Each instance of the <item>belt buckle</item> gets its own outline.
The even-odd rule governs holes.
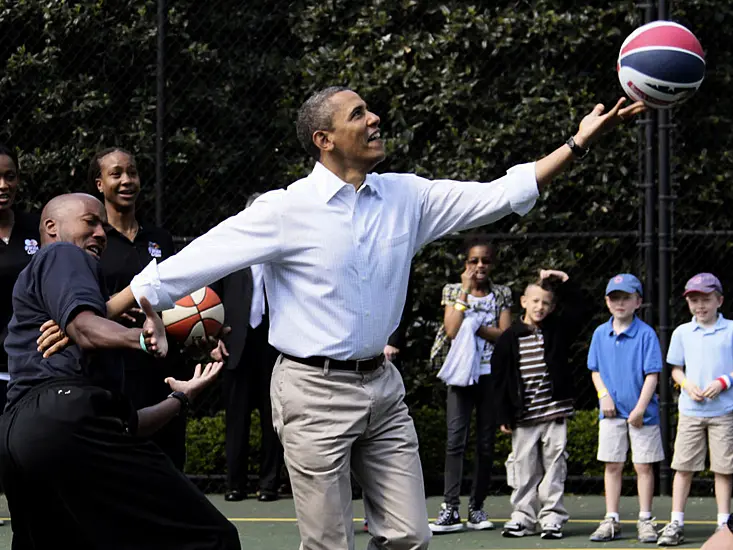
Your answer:
[[[367,359],[355,360],[356,366],[355,372],[361,372],[362,370],[359,366],[363,363],[367,363],[373,361],[373,358],[371,358]]]

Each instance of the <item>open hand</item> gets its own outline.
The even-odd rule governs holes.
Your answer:
[[[68,345],[70,341],[68,337],[55,321],[49,320],[41,325],[40,329],[41,335],[37,340],[38,345],[37,350],[42,353],[45,359],[56,353]]]
[[[576,143],[582,147],[586,147],[604,133],[624,122],[628,121],[636,115],[646,110],[645,105],[640,101],[634,103],[628,106],[622,107],[627,100],[626,98],[620,98],[612,109],[604,114],[605,108],[603,104],[597,104],[591,112],[583,118],[580,124],[578,133],[575,137]]]
[[[217,362],[221,362],[225,360],[225,358],[229,357],[229,353],[225,343],[223,340],[219,340],[217,346],[210,351],[210,356],[213,360]]]
[[[161,318],[153,309],[146,297],[141,297],[140,304],[145,315],[145,320],[143,324],[143,333],[147,350],[158,358],[165,357],[168,351],[168,344],[166,334],[165,327]]]
[[[166,377],[165,382],[175,391],[181,391],[188,397],[189,401],[193,401],[200,392],[215,380],[223,365],[223,362],[210,362],[202,369],[201,363],[197,364],[192,378],[187,381],[181,381],[171,377]]]

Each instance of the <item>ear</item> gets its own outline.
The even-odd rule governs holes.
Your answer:
[[[47,235],[53,240],[58,236],[58,227],[55,221],[49,218],[43,221],[43,227]]]
[[[95,181],[98,192],[103,195],[103,185],[102,180],[101,178],[97,178]]]
[[[526,309],[527,307],[527,297],[524,295],[523,294],[520,298],[520,304],[523,309]]]
[[[333,141],[331,140],[330,133],[323,130],[319,130],[314,133],[312,138],[314,143],[321,151],[326,152],[330,152],[334,147]]]

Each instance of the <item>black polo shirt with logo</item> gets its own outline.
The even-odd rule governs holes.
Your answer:
[[[7,328],[13,314],[12,301],[13,288],[20,273],[30,262],[40,245],[40,237],[39,232],[40,218],[38,214],[15,211],[15,219],[8,244],[0,238],[0,372],[7,372],[7,356],[4,346],[4,342],[7,335]]]
[[[104,283],[110,295],[114,295],[127,287],[135,275],[139,274],[153,259],[159,263],[175,253],[174,243],[171,235],[166,231],[153,225],[142,222],[133,242],[113,228],[109,228],[107,232],[107,247],[101,258],[100,266]],[[169,353],[169,358],[162,362],[141,351],[124,350],[123,354],[125,358],[125,370],[155,367],[159,369],[165,365],[170,366],[170,361],[176,353]],[[127,326],[141,327],[145,316],[140,316],[138,323],[133,324],[121,319],[117,321]]]

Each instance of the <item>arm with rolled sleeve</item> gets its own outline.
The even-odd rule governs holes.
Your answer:
[[[157,311],[172,308],[176,300],[216,281],[235,271],[279,257],[282,251],[282,226],[279,206],[283,191],[277,190],[262,195],[248,208],[221,223],[191,243],[175,255],[159,264],[152,262],[132,280],[130,287],[136,301],[145,296]]]
[[[539,195],[535,171],[535,163],[528,163],[512,167],[503,178],[486,183],[439,180],[431,181],[420,188],[420,219],[417,240],[418,248],[446,234],[492,223],[514,212],[522,216],[530,211]]]

